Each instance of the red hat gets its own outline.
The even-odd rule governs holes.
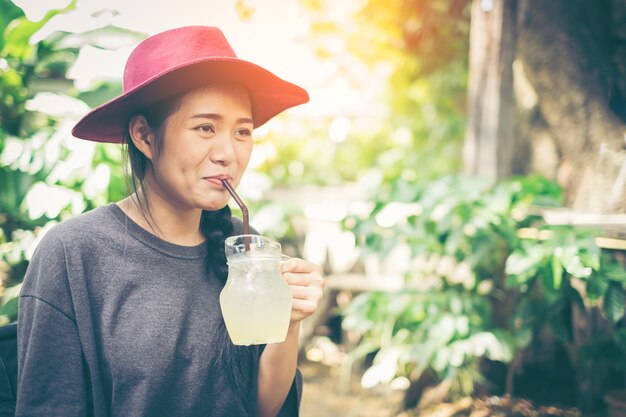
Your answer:
[[[309,98],[305,90],[278,77],[260,66],[238,58],[221,31],[217,27],[189,26],[166,31],[147,38],[136,47],[129,57],[125,67],[123,79],[123,94],[97,107],[84,116],[72,130],[73,135],[80,138],[101,142],[122,143],[129,118],[139,110],[175,95],[209,83],[218,82],[232,82],[244,87],[250,96],[254,126],[258,127],[283,110],[307,102]]]

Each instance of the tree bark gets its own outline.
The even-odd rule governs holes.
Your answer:
[[[626,125],[610,107],[611,96],[617,89],[617,70],[612,62],[610,45],[606,41],[610,38],[608,16],[608,0],[595,0],[592,8],[585,1],[575,0],[521,0],[519,11],[518,57],[528,78],[536,93],[540,112],[554,140],[560,160],[557,176],[567,190],[571,190],[567,197],[569,205],[576,209],[591,212],[613,212],[626,210],[626,191],[622,171],[626,169],[626,156],[625,141]]]
[[[494,179],[507,177],[514,173],[515,140],[513,130],[513,81],[512,65],[515,52],[515,0],[473,0],[471,15],[469,79],[468,98],[468,119],[464,144],[464,168],[466,173],[483,176]]]

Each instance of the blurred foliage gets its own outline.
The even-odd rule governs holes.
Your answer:
[[[513,357],[515,344],[508,332],[493,328],[491,307],[487,298],[468,292],[446,290],[429,293],[408,289],[395,293],[375,292],[362,294],[353,300],[344,311],[345,319],[343,323],[344,328],[356,331],[364,336],[357,347],[348,354],[348,359],[344,364],[344,375],[348,375],[353,362],[366,354],[375,353],[374,362],[362,376],[362,385],[367,388],[382,384],[389,384],[396,378],[405,376],[416,380],[427,371],[433,371],[443,380],[449,380],[462,394],[472,394],[476,382],[482,382],[478,359],[485,357],[495,361],[509,362]]]
[[[329,65],[328,79],[324,79],[324,70],[320,69],[320,84],[330,86],[338,78],[350,79],[350,88],[368,90],[373,82],[383,79],[385,83],[383,96],[378,98],[383,108],[381,115],[373,102],[370,116],[355,118],[348,107],[335,114],[329,113],[315,120],[300,120],[292,114],[288,119],[278,116],[262,131],[254,152],[261,161],[252,167],[257,179],[250,181],[257,190],[267,191],[279,187],[296,187],[300,185],[337,186],[351,181],[366,189],[373,189],[398,182],[423,182],[460,170],[466,99],[467,61],[469,42],[469,1],[413,0],[400,1],[368,0],[360,2],[333,2],[329,0],[299,0],[311,22],[304,42],[315,49],[321,68]],[[270,194],[248,192],[244,186],[242,192],[250,205],[253,223],[270,212],[274,215],[273,228],[263,228],[262,232],[287,240],[295,240],[295,231],[289,217],[302,213],[302,204],[273,201]],[[333,137],[333,126],[345,124],[345,130],[339,138]]]
[[[67,74],[77,58],[82,47],[97,44],[102,36],[120,38],[122,42],[136,42],[139,34],[117,28],[99,26],[94,22],[91,28],[80,33],[54,31],[41,39],[35,40],[50,21],[62,14],[70,13],[75,7],[75,0],[62,10],[49,10],[40,21],[34,22],[27,19],[21,9],[8,0],[0,0],[0,142],[0,181],[2,188],[0,195],[0,277],[5,290],[0,301],[0,319],[4,322],[15,320],[17,312],[16,296],[30,257],[38,240],[47,229],[64,218],[121,198],[125,192],[125,181],[123,177],[121,149],[117,146],[98,145],[73,138],[70,132],[73,123],[90,108],[84,101],[91,99],[102,101],[118,93],[120,89],[119,83],[99,83],[84,90],[77,89]]]
[[[377,126],[367,125],[363,136],[355,129],[347,141],[353,141],[349,160],[356,165],[356,173],[362,173],[368,165],[381,171],[385,180],[428,180],[460,169],[466,100],[467,60],[469,45],[469,2],[458,0],[409,0],[401,1],[369,0],[358,3],[347,22],[335,17],[328,11],[341,7],[327,0],[301,0],[312,16],[311,39],[317,49],[320,60],[335,63],[340,73],[348,74],[351,79],[360,79],[364,86],[369,83],[369,77],[361,74],[369,70],[373,76],[387,75],[387,86],[382,100],[388,105]],[[355,59],[346,58],[346,49]],[[360,67],[366,64],[367,70]]]
[[[301,185],[335,186],[348,182],[361,182],[367,187],[376,187],[382,182],[428,180],[460,170],[466,94],[469,12],[468,1],[416,0],[393,2],[378,0],[341,4],[327,0],[300,0],[311,22],[305,43],[316,49],[320,65],[328,64],[334,69],[328,83],[339,76],[352,80],[352,88],[369,89],[371,80],[385,79],[385,95],[379,99],[384,105],[384,114],[373,113],[365,120],[353,116],[350,109],[343,109],[339,114],[327,114],[311,123],[291,115],[288,120],[278,116],[263,131],[255,152],[263,160],[253,168],[265,177],[263,182],[268,188]],[[249,199],[255,207],[272,206],[272,201],[250,194]],[[333,126],[346,124],[344,134],[333,138]]]
[[[410,129],[412,140],[397,149],[395,159],[389,163],[397,168],[387,174],[388,179],[431,179],[447,173],[457,171],[461,166],[461,145],[463,137],[466,100],[467,60],[469,45],[469,2],[460,0],[413,0],[394,2],[379,0],[369,0],[357,15],[359,30],[351,33],[352,45],[358,56],[363,56],[372,66],[381,66],[381,60],[387,60],[392,68],[387,95],[390,106],[390,124]]]
[[[402,292],[368,292],[357,297],[344,310],[344,327],[360,335],[360,344],[349,354],[346,366],[369,354],[375,359],[363,378],[364,386],[373,386],[405,376],[415,380],[428,371],[449,382],[456,392],[470,393],[482,380],[480,365],[483,359],[512,363],[542,330],[549,329],[555,338],[571,346],[572,336],[569,310],[574,303],[587,310],[598,308],[618,327],[624,322],[624,268],[615,261],[615,256],[594,246],[594,232],[546,225],[537,206],[560,207],[562,189],[540,177],[532,176],[497,183],[456,175],[461,165],[469,36],[469,1],[429,0],[338,2],[327,0],[299,0],[313,20],[306,40],[315,47],[321,62],[332,63],[335,70],[361,86],[368,86],[369,75],[386,76],[384,113],[361,121],[349,114],[328,114],[312,122],[281,115],[254,133],[257,141],[250,169],[240,190],[252,213],[252,222],[262,233],[296,245],[296,230],[289,218],[303,212],[300,202],[271,202],[271,189],[304,185],[334,186],[354,181],[374,190],[370,211],[346,218],[342,224],[358,236],[363,254],[385,258],[401,247],[409,250]],[[22,10],[8,0],[0,0],[0,277],[5,290],[0,299],[0,323],[15,319],[17,310],[16,294],[32,252],[42,234],[58,221],[123,197],[126,191],[121,147],[74,140],[69,129],[86,111],[121,92],[120,81],[96,80],[81,88],[68,74],[84,48],[111,49],[103,39],[117,38],[117,46],[132,44],[146,35],[100,23],[78,33],[56,31],[40,37],[45,25],[60,14],[72,14],[76,1],[63,10],[50,10],[40,22],[27,21]],[[580,360],[596,360],[608,351],[615,359],[626,352],[626,340],[621,329],[580,352]],[[255,9],[238,0],[234,8],[244,22],[252,17]],[[330,12],[336,7],[352,7],[346,19]]]
[[[346,226],[358,233],[365,249],[384,258],[400,245],[408,246],[409,253],[404,272],[405,289],[398,292],[375,292],[360,294],[345,308],[343,326],[361,336],[359,346],[349,354],[351,362],[367,354],[375,353],[374,363],[365,374],[376,373],[378,383],[390,383],[394,378],[405,376],[417,381],[426,370],[434,371],[441,381],[451,381],[460,390],[452,394],[468,394],[482,377],[477,367],[481,358],[510,363],[540,334],[547,330],[557,342],[568,347],[573,365],[581,365],[584,360],[600,361],[602,352],[586,346],[578,352],[573,339],[571,308],[576,305],[586,312],[598,307],[608,321],[618,326],[624,321],[624,296],[626,292],[626,271],[612,253],[599,249],[595,242],[598,231],[547,225],[543,219],[542,209],[560,207],[562,192],[557,185],[539,176],[517,178],[495,184],[480,179],[458,176],[446,176],[432,182],[421,184],[400,181],[388,184],[377,194],[372,212],[346,219]],[[622,353],[626,348],[621,333],[611,336],[613,351]],[[468,375],[479,376],[475,382]]]

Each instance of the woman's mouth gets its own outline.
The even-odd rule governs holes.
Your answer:
[[[227,176],[215,176],[211,177],[205,177],[204,179],[213,185],[215,185],[217,188],[224,189],[224,187],[222,181],[223,179],[227,179],[228,181],[232,182],[232,178],[231,178]]]

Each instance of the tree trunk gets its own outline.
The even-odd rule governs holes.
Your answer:
[[[515,52],[515,0],[473,0],[471,13],[472,27],[470,34],[470,50],[467,129],[464,144],[464,166],[466,173],[483,176],[494,179],[507,177],[514,173],[513,164],[515,146],[513,130],[513,100],[512,65]]]
[[[589,2],[578,0],[521,0],[519,10],[518,56],[524,72],[535,92],[540,113],[547,125],[560,160],[556,176],[568,192],[568,204],[576,209],[592,212],[623,211],[626,207],[625,176],[626,164],[625,139],[626,125],[610,107],[611,100],[619,93],[617,78],[618,72],[612,61],[610,40],[609,0],[595,0],[592,8]]]
[[[601,213],[626,211],[626,30],[619,17],[626,17],[626,1],[619,0],[473,0],[470,47],[470,75],[468,93],[468,116],[464,152],[464,164],[466,173],[496,178],[527,172],[540,172],[559,182],[565,188],[567,205],[580,211]],[[534,98],[533,108],[516,108],[513,92],[518,96],[520,84]]]

